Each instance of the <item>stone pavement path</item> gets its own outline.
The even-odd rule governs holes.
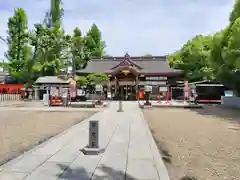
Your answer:
[[[117,102],[112,102],[108,108],[94,115],[88,119],[74,126],[63,133],[27,152],[15,159],[0,167],[0,180],[57,180],[144,180],[169,180],[168,174],[146,122],[143,118],[142,112],[138,107],[137,102],[123,102],[124,112],[116,112],[118,106]],[[87,144],[88,140],[88,120],[99,120],[99,133],[100,147],[105,148],[105,152],[99,155],[83,155],[79,150]]]

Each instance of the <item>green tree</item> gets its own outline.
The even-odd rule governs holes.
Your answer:
[[[32,44],[34,48],[33,61],[34,62],[33,69],[38,75],[46,76],[47,75],[56,75],[66,67],[69,66],[70,62],[69,60],[71,57],[71,37],[65,34],[64,30],[61,27],[61,19],[63,15],[63,10],[61,7],[61,0],[51,0],[50,12],[47,13],[43,24],[38,24],[35,26],[35,30],[32,34]]]
[[[91,58],[92,56],[92,52],[96,51],[95,50],[95,43],[92,37],[90,36],[85,36],[83,39],[83,54],[82,59],[83,57],[82,61],[83,59],[83,67],[81,68],[85,68],[88,62]]]
[[[31,55],[32,54],[31,49],[29,46],[29,41],[27,27],[28,29],[27,22],[27,16],[25,12],[22,8],[20,8],[14,10],[14,16],[9,18],[8,21],[8,33],[7,40],[8,50],[5,54],[6,59],[7,58],[8,62],[7,67],[10,74],[15,80],[19,82],[25,82],[29,75],[27,65],[29,59],[28,59]]]
[[[44,20],[44,25],[45,25],[50,28],[53,28],[54,27],[58,29],[61,27],[61,20],[64,14],[64,10],[65,9],[61,8],[62,0],[50,0],[50,11],[46,12]]]
[[[90,56],[93,57],[101,57],[105,54],[104,49],[106,46],[104,41],[102,41],[102,36],[100,31],[96,24],[94,23],[89,30],[86,35],[85,40],[85,46],[87,50],[88,48],[88,53],[90,53]]]
[[[95,23],[91,26],[91,27],[89,31],[87,32],[87,36],[91,36],[94,42],[95,46],[95,47],[91,53],[92,53],[91,55],[96,57],[100,57],[103,56],[104,52],[105,44],[106,43],[102,41],[102,37],[101,32]]]
[[[79,28],[75,28],[74,31],[74,33],[72,39],[72,45],[71,49],[72,53],[72,62],[73,68],[72,66],[73,72],[74,77],[75,75],[75,70],[77,69],[81,69],[83,66],[83,41],[82,34]]]
[[[63,30],[59,29],[53,29],[53,30],[47,27],[40,25],[39,24],[36,28],[33,43],[35,45],[34,49],[36,49],[36,60],[33,69],[38,72],[43,76],[52,76],[57,74],[67,66],[69,65],[67,61],[64,60],[69,59],[71,53],[69,49],[71,40],[71,36],[65,35]]]
[[[214,78],[212,69],[210,66],[209,57],[211,50],[212,37],[210,36],[206,36],[198,35],[191,40],[190,40],[178,51],[168,56],[169,62],[170,67],[183,70],[185,78],[186,78],[190,81],[197,81],[205,79],[212,79]]]
[[[240,18],[239,16],[229,28],[227,35],[224,40],[225,40],[225,42],[222,47],[221,52],[221,61],[218,60],[218,64],[220,65],[217,71],[218,76],[219,80],[223,82],[225,84],[235,89],[239,92],[240,92],[240,87],[239,82],[240,84],[240,79],[235,72],[240,68],[240,41]]]
[[[83,86],[88,84],[88,81],[86,77],[84,76],[77,76],[76,78],[76,82],[78,86]]]
[[[103,55],[107,53],[104,50],[106,46],[105,42],[103,41],[102,40],[102,36],[100,31],[96,24],[94,23],[89,30],[86,35],[83,39],[83,68],[85,68],[87,64],[87,63],[91,58],[92,57],[100,57],[105,56]]]
[[[240,0],[235,0],[235,3],[231,12],[230,15],[229,20],[231,25],[232,24],[233,24],[238,17],[239,19],[240,15]]]
[[[230,14],[229,20],[229,24],[225,29],[220,32],[216,33],[213,39],[211,52],[210,56],[209,60],[210,58],[211,65],[216,75],[217,80],[218,80],[224,84],[235,89],[236,90],[240,93],[239,81],[240,81],[238,77],[237,69],[239,69],[240,64],[239,66],[240,61],[239,56],[239,44],[238,46],[240,34],[239,28],[240,6],[240,1],[236,0],[233,8]]]
[[[240,18],[237,18],[234,22],[229,31],[228,35],[226,39],[227,39],[227,43],[225,47],[223,47],[222,51],[223,59],[225,59],[224,63],[225,63],[230,67],[233,69],[238,68],[240,68]]]
[[[109,80],[108,74],[107,76],[105,73],[95,73],[87,75],[88,87],[90,89],[94,89],[96,85],[102,85],[106,84]],[[100,94],[98,94],[98,102],[97,100],[96,104],[102,104],[100,96]]]
[[[87,75],[87,79],[89,84],[93,84],[94,85],[98,84],[102,84],[102,85],[108,81],[109,81],[109,79],[108,75],[107,75],[104,73],[95,73]]]

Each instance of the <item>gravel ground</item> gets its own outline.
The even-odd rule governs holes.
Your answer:
[[[23,111],[1,111],[0,124],[0,165],[11,159],[15,157],[24,151],[30,149],[35,146],[62,131],[78,123],[83,120],[97,112],[89,112],[91,111],[86,112],[82,111],[83,112],[45,112]]]
[[[171,180],[218,180],[240,180],[240,110],[229,110],[218,107],[208,106],[197,110],[156,108],[143,110],[145,118],[147,120],[159,147],[169,173]],[[188,179],[185,177],[192,177],[192,179]]]

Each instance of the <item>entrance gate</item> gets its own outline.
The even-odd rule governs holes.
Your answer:
[[[125,100],[136,100],[136,87],[133,85],[121,85],[123,86],[119,86],[117,90],[117,96],[120,98],[118,99]]]

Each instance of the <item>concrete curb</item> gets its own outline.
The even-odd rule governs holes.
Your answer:
[[[152,134],[150,130],[150,128],[147,122],[144,117],[142,110],[140,113],[141,113],[140,115],[144,124],[145,124],[148,138],[149,139],[149,143],[154,159],[156,167],[158,173],[159,179],[164,180],[170,180],[170,178],[166,167],[164,163],[161,155],[154,139]]]
[[[168,104],[170,105],[160,104],[154,104],[150,106],[146,106],[142,104],[138,104],[138,105],[140,109],[151,108],[175,108],[190,109],[200,109],[204,107],[203,105],[188,104],[184,105],[172,105]]]

